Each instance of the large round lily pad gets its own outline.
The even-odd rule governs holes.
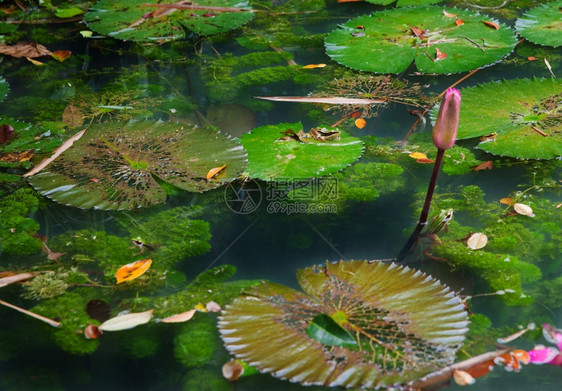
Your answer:
[[[463,341],[469,323],[462,303],[448,288],[429,276],[406,267],[372,261],[340,261],[297,271],[297,279],[305,293],[274,283],[265,283],[250,290],[224,309],[218,325],[227,349],[237,357],[264,372],[295,382],[328,386],[360,387],[366,389],[405,383],[452,363],[457,349]]]
[[[90,126],[84,135],[51,164],[34,176],[29,177],[30,183],[44,195],[58,202],[78,207],[115,210],[142,207],[164,202],[167,194],[158,183],[158,179],[188,191],[200,192],[215,188],[239,176],[246,168],[246,154],[241,145],[229,136],[208,128],[198,128],[188,125],[166,122],[141,121],[130,123],[104,123]],[[207,181],[207,175],[212,168],[224,167],[216,176]]]
[[[344,132],[340,132],[335,129],[318,130],[322,139],[316,139],[307,132],[302,135],[303,125],[299,123],[281,123],[274,125],[267,125],[254,129],[249,133],[242,135],[241,141],[248,154],[249,165],[247,172],[252,177],[267,180],[273,180],[277,178],[306,178],[327,176],[344,168],[360,157],[363,150],[363,144],[360,139],[350,136]],[[297,137],[300,131],[301,137]]]
[[[551,46],[555,47],[562,46],[562,15],[560,10],[562,7],[562,0],[543,4],[527,12],[520,18],[516,22],[515,27],[518,33],[525,38],[530,41],[537,44]]]
[[[199,35],[210,35],[228,31],[241,26],[253,18],[253,14],[248,6],[247,1],[233,0],[198,0],[191,9],[187,2],[178,2],[174,0],[149,1],[144,0],[101,0],[92,6],[88,13],[84,16],[84,20],[93,31],[119,39],[139,41],[167,41],[185,37],[187,29]],[[150,6],[150,4],[159,4],[160,6]]]
[[[326,53],[334,60],[353,69],[381,73],[401,73],[414,61],[419,72],[445,74],[471,70],[498,62],[512,51],[516,43],[516,38],[512,29],[484,15],[462,9],[429,6],[427,7],[401,8],[380,11],[350,20],[329,34],[325,40]],[[493,27],[485,22],[495,22],[499,29]]]
[[[462,103],[459,122],[458,139],[463,139],[484,136],[478,148],[494,154],[519,158],[550,159],[562,156],[562,81],[558,79],[516,79],[507,81],[492,82],[462,89]],[[438,107],[432,111],[432,119],[436,118]]]

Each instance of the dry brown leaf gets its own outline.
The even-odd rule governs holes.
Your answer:
[[[472,171],[475,172],[483,170],[489,170],[493,169],[493,162],[491,161],[487,161],[473,167]]]
[[[497,30],[501,29],[500,28],[500,25],[498,23],[490,21],[481,21],[487,26],[493,28]]]
[[[464,25],[464,21],[462,19],[458,18],[455,20],[455,24],[458,26],[460,26]]]
[[[539,58],[532,56],[527,57],[527,60],[530,61],[534,61],[539,60]]]
[[[519,214],[531,217],[534,217],[533,209],[529,206],[525,204],[519,203],[515,203],[513,206],[515,211]]]
[[[149,322],[153,315],[153,309],[147,311],[138,313],[131,313],[115,317],[108,320],[102,323],[98,328],[102,331],[118,331],[123,330],[130,329],[135,327]]]
[[[18,282],[26,280],[35,276],[36,275],[35,273],[25,272],[26,273],[21,273],[1,278],[0,279],[0,287],[2,287]]]
[[[56,149],[51,157],[44,159],[35,167],[31,170],[24,174],[23,177],[27,177],[36,174],[44,168],[54,160],[61,154],[69,148],[70,148],[75,141],[82,137],[87,128],[77,133],[64,142],[61,146]]]
[[[436,46],[436,61],[442,60],[446,58],[447,58],[447,54],[443,52],[441,52]]]
[[[509,205],[513,205],[515,200],[513,198],[507,197],[505,197],[501,199],[498,201],[502,204]]]
[[[16,58],[20,58],[25,57],[29,59],[45,56],[53,54],[44,46],[33,42],[20,42],[13,45],[0,44],[0,54],[8,55]]]
[[[179,323],[189,321],[194,315],[197,311],[198,310],[192,309],[191,310],[165,318],[160,320],[160,322],[167,323]]]
[[[62,115],[62,119],[63,123],[70,127],[75,127],[82,126],[84,119],[83,115],[77,107],[70,104],[68,104],[64,110]]]
[[[447,17],[451,18],[456,17],[458,16],[458,12],[457,14],[453,14],[448,12],[443,9],[443,11],[442,11],[444,16]]]
[[[222,373],[225,378],[230,381],[234,381],[238,380],[243,373],[244,369],[242,365],[238,360],[234,359],[232,359],[232,360],[224,364],[222,368]]]
[[[335,104],[361,105],[382,104],[388,102],[383,99],[371,99],[355,98],[333,97],[320,97],[298,96],[271,96],[267,97],[261,96],[256,96],[255,98],[273,101],[298,102],[305,103]]]
[[[475,250],[481,249],[487,245],[488,239],[486,235],[482,233],[474,233],[469,237],[467,241],[467,245],[470,249]]]
[[[58,50],[54,52],[52,52],[51,56],[55,59],[60,62],[64,62],[66,59],[70,57],[71,53],[71,51],[67,50]]]
[[[34,151],[33,150],[30,150],[26,151],[9,153],[5,154],[0,157],[0,161],[5,162],[13,162],[13,163],[29,161],[34,155]]]

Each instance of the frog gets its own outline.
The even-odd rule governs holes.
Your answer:
[[[151,251],[153,251],[159,246],[157,245],[152,245],[147,243],[139,236],[136,237],[131,239],[131,243],[132,242],[134,246],[130,248],[138,247],[141,250],[137,253],[133,255],[138,255],[143,254],[147,249]]]
[[[430,221],[423,230],[421,234],[422,238],[423,237],[429,238],[432,244],[438,245],[442,243],[438,236],[439,232],[447,232],[449,222],[453,216],[453,208],[448,209],[442,209],[432,217]]]

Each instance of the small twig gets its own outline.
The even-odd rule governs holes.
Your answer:
[[[548,137],[548,135],[544,132],[539,129],[533,125],[530,125],[531,129],[535,131],[541,135],[545,137]]]
[[[272,49],[278,53],[282,54],[285,52],[281,49],[273,46],[270,46]],[[288,59],[287,61],[288,65],[292,66],[299,65],[292,59]]]
[[[436,62],[435,61],[427,51],[424,51],[424,52],[429,58],[432,62]]]
[[[500,5],[491,7],[481,6],[469,3],[466,3],[467,5],[477,9],[488,10],[494,9],[498,9],[502,8],[507,4],[508,0],[504,0]]]
[[[70,23],[80,21],[82,20],[82,16],[78,16],[78,17],[59,19],[50,19],[28,20],[9,20],[3,21],[3,23],[14,24],[53,24]]]
[[[485,53],[485,49],[479,44],[475,41],[468,37],[466,36],[460,35],[457,37],[463,38],[467,40],[477,46],[481,51]]]
[[[40,315],[29,311],[22,308],[9,303],[2,300],[0,300],[0,304],[13,309],[29,316],[33,317],[46,323],[54,327],[61,327],[61,323],[57,322],[53,320]]]

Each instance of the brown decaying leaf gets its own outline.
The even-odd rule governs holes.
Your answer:
[[[33,150],[28,150],[26,151],[9,153],[5,154],[0,157],[0,161],[5,162],[11,162],[15,163],[29,161],[34,155],[34,154]]]
[[[507,197],[505,197],[501,199],[498,201],[502,204],[509,205],[513,205],[515,200],[513,198]]]
[[[360,129],[364,128],[365,127],[367,122],[362,118],[359,118],[355,120],[355,126]]]
[[[21,273],[1,278],[0,279],[0,287],[2,287],[18,282],[26,280],[35,276],[37,274],[29,272],[24,272],[26,273]]]
[[[482,233],[474,233],[469,237],[467,241],[467,245],[470,249],[475,250],[481,249],[481,248],[485,247],[488,241],[488,239],[486,235]]]
[[[31,58],[27,57],[26,58],[27,60],[33,64],[37,66],[43,66],[47,64],[44,63]]]
[[[227,166],[228,165],[223,165],[223,166],[211,168],[206,175],[206,179],[209,180],[219,175]]]
[[[443,11],[442,11],[444,16],[449,18],[453,18],[458,16],[458,12],[457,14],[453,14],[448,12],[443,9]]]
[[[138,313],[131,313],[115,317],[108,320],[101,324],[98,328],[102,331],[118,331],[123,330],[130,329],[135,327],[149,322],[153,315],[153,309],[147,311]]]
[[[238,380],[243,373],[244,372],[244,368],[241,363],[237,360],[236,359],[232,359],[232,360],[224,364],[222,368],[222,373],[225,378],[230,381],[234,381]]]
[[[483,170],[492,170],[493,168],[493,162],[491,161],[487,161],[473,167],[471,171],[475,172]]]
[[[423,158],[419,159],[416,159],[417,164],[418,163],[427,164],[431,163],[435,163],[435,161],[431,159],[427,158]]]
[[[0,144],[2,144],[6,143],[13,138],[14,134],[14,128],[9,124],[3,124],[1,125],[0,126]]]
[[[362,105],[381,104],[388,102],[383,99],[366,99],[360,98],[330,97],[320,97],[298,96],[257,96],[254,98],[273,101],[295,102],[308,103],[333,104]]]
[[[192,309],[191,310],[165,318],[160,320],[160,322],[165,323],[179,323],[189,321],[194,315],[197,311],[198,310]]]
[[[436,47],[436,61],[442,60],[446,58],[447,58],[447,54],[441,51]]]
[[[411,26],[410,29],[412,32],[416,37],[420,37],[423,33],[423,30],[420,29],[416,27]]]
[[[519,214],[522,215],[526,216],[533,217],[535,216],[531,207],[525,204],[519,203],[515,203],[513,206],[515,211]]]
[[[498,23],[490,21],[481,21],[487,26],[493,28],[497,30],[501,29],[500,28],[500,25]]]
[[[13,45],[0,44],[0,54],[8,55],[16,58],[20,58],[25,57],[29,59],[45,56],[53,54],[44,46],[33,42],[20,42]]]
[[[43,160],[36,166],[31,170],[24,174],[23,177],[27,177],[36,174],[44,168],[69,148],[70,148],[75,141],[82,137],[85,132],[87,128],[77,133],[64,142],[62,145],[55,150],[52,156]]]
[[[84,335],[86,339],[97,339],[102,333],[98,326],[90,324],[84,329]]]
[[[62,120],[67,126],[72,127],[77,127],[82,125],[84,121],[84,116],[77,107],[70,104],[68,104],[65,108],[62,115]]]
[[[150,267],[152,263],[152,259],[145,259],[127,264],[120,267],[115,274],[117,281],[116,283],[119,284],[126,281],[132,280],[137,278],[146,272]]]
[[[460,26],[464,25],[464,21],[462,19],[458,18],[455,20],[455,24],[458,26]]]
[[[54,52],[52,52],[51,56],[55,59],[60,62],[64,62],[66,59],[70,57],[71,53],[71,51],[67,50],[58,50]]]
[[[530,61],[534,61],[539,60],[539,58],[532,56],[527,57],[527,60]]]

